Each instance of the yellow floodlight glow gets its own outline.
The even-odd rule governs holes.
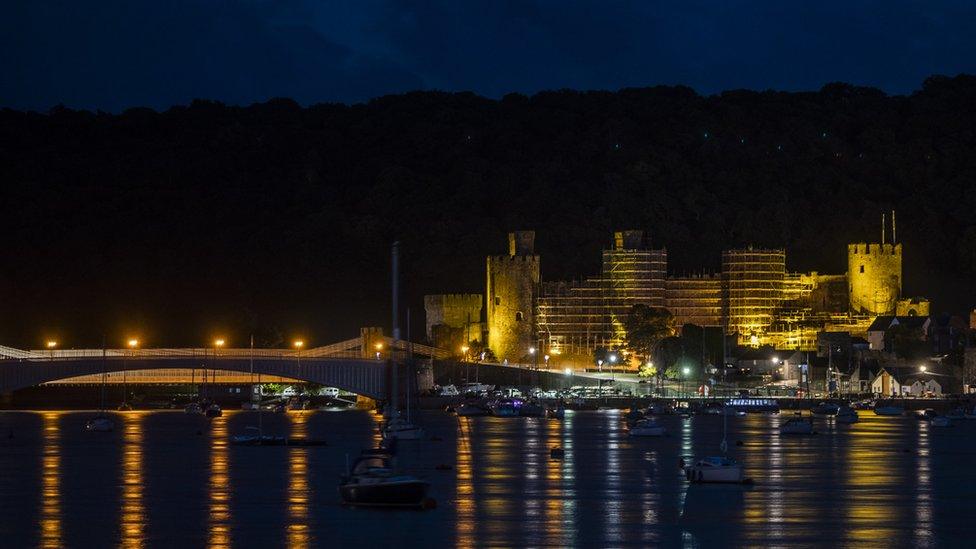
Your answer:
[[[382,350],[384,346],[382,342],[378,343],[376,343],[375,346],[374,346],[377,351],[381,351]]]
[[[466,345],[462,345],[460,349],[462,353],[466,353],[465,354],[470,350],[469,346]]]

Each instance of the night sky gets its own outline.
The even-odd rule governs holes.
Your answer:
[[[605,89],[662,84],[685,84],[706,95],[733,88],[813,90],[834,81],[877,87],[891,94],[911,93],[928,75],[976,72],[975,3],[938,0],[923,2],[875,1],[768,2],[636,1],[594,2],[534,1],[487,2],[351,0],[339,1],[231,2],[175,0],[163,2],[16,2],[2,8],[0,19],[0,107],[45,111],[55,105],[117,112],[136,105],[163,109],[201,97],[231,104],[248,104],[274,97],[291,97],[303,104],[363,101],[381,95],[419,89],[470,91],[496,99],[510,92],[532,93],[549,88]]]

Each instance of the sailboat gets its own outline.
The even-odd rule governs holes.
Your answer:
[[[399,412],[394,410],[394,416],[388,423],[383,430],[383,437],[388,439],[409,440],[419,440],[425,438],[426,434],[423,428],[416,425],[410,421],[410,395],[411,389],[408,381],[406,409],[406,419],[400,417]]]
[[[742,465],[733,458],[727,455],[727,415],[723,413],[723,437],[720,447],[722,455],[706,457],[699,460],[692,465],[683,468],[688,481],[699,483],[741,483],[748,482],[744,479]]]
[[[85,430],[89,432],[110,432],[114,430],[114,422],[109,418],[105,412],[105,403],[106,367],[105,363],[106,359],[106,353],[104,341],[103,342],[103,350],[102,373],[100,396],[100,409],[98,415],[86,422]]]

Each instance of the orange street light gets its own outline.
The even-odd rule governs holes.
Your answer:
[[[301,349],[303,347],[304,343],[305,342],[301,340],[297,340],[293,342],[293,346],[297,349]]]
[[[225,340],[221,338],[218,338],[213,341],[215,347],[221,347],[225,344]]]
[[[127,343],[129,347],[134,349],[135,348],[139,345],[139,340],[134,338],[133,339],[129,339]]]
[[[48,340],[46,343],[47,348],[52,349],[56,347],[58,343],[57,341],[53,340]]]
[[[383,344],[381,341],[380,343],[376,343],[374,347],[378,351],[382,350],[384,345]]]

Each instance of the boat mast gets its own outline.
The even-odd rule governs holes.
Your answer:
[[[392,247],[391,256],[392,268],[392,338],[390,354],[391,385],[390,404],[390,411],[391,417],[395,417],[398,409],[398,371],[395,353],[397,343],[400,337],[398,308],[399,306],[399,241],[394,241]]]

